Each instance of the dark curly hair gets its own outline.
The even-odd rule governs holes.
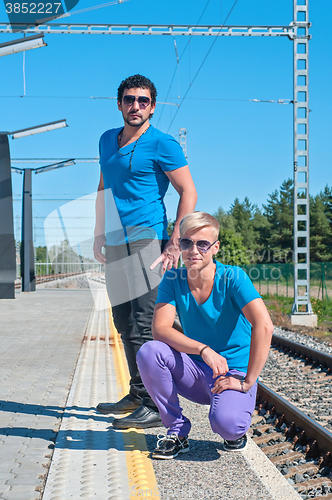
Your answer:
[[[149,89],[151,96],[151,103],[155,105],[156,101],[157,91],[155,86],[151,80],[141,75],[138,74],[131,76],[122,81],[118,89],[117,93],[117,97],[118,101],[122,100],[124,89],[140,88]]]

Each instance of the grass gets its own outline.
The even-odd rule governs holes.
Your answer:
[[[281,312],[288,315],[291,314],[292,305],[294,301],[292,297],[262,295],[264,301],[268,308],[278,312]]]
[[[332,322],[332,300],[324,299],[324,300],[312,298],[311,301],[312,307],[315,314],[317,314],[318,318],[318,322],[327,321],[328,321]]]
[[[332,300],[324,299],[324,300],[313,298],[311,298],[311,303],[313,310],[314,314],[317,314],[318,320],[318,324],[322,324],[323,322],[332,323]],[[292,305],[294,301],[291,297],[263,295],[264,301],[269,309],[289,315],[291,314]]]

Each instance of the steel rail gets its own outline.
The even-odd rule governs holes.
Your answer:
[[[57,280],[68,278],[72,278],[75,276],[81,276],[81,275],[86,273],[88,271],[80,271],[82,272],[64,273],[60,273],[52,275],[47,275],[37,276],[35,277],[36,283],[36,285],[43,283],[50,282]],[[16,282],[15,284],[15,288],[21,288],[21,278],[20,281]]]
[[[322,426],[309,417],[264,384],[258,381],[257,395],[275,407],[276,411],[284,415],[287,420],[294,423],[297,427],[301,427],[306,432],[306,437],[315,440],[319,449],[323,451],[332,454],[332,434]],[[328,355],[294,342],[289,341],[274,334],[272,342],[284,342],[284,345],[298,350],[298,346],[305,348],[302,352],[309,354],[315,359],[324,360],[325,363],[332,363],[332,356]],[[172,326],[179,331],[184,332],[181,326],[176,320]]]
[[[262,383],[258,382],[258,395],[274,406],[277,412],[283,414],[288,421],[303,429],[306,433],[306,437],[315,440],[320,450],[332,453],[332,434],[323,427],[276,393]]]
[[[299,353],[303,355],[307,358],[320,363],[331,369],[332,369],[332,356],[304,345],[295,342],[277,335],[273,335],[272,341],[272,345],[278,346],[286,348],[290,351],[295,353]]]

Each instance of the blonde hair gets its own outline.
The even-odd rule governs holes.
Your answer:
[[[180,237],[182,238],[187,231],[196,230],[207,226],[211,227],[214,231],[216,240],[218,238],[220,225],[217,219],[209,214],[204,212],[195,211],[188,214],[181,220],[180,225]]]

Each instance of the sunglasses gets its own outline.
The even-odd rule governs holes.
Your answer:
[[[208,252],[208,250],[219,240],[217,240],[212,243],[206,240],[200,240],[196,242],[188,238],[181,238],[183,239],[179,239],[180,248],[182,251],[186,251],[190,249],[195,243],[198,250],[204,253]]]
[[[126,95],[122,97],[122,99],[123,103],[127,106],[131,106],[135,103],[136,99],[138,103],[140,108],[144,109],[149,105],[151,101],[149,97],[145,96],[140,96]]]

